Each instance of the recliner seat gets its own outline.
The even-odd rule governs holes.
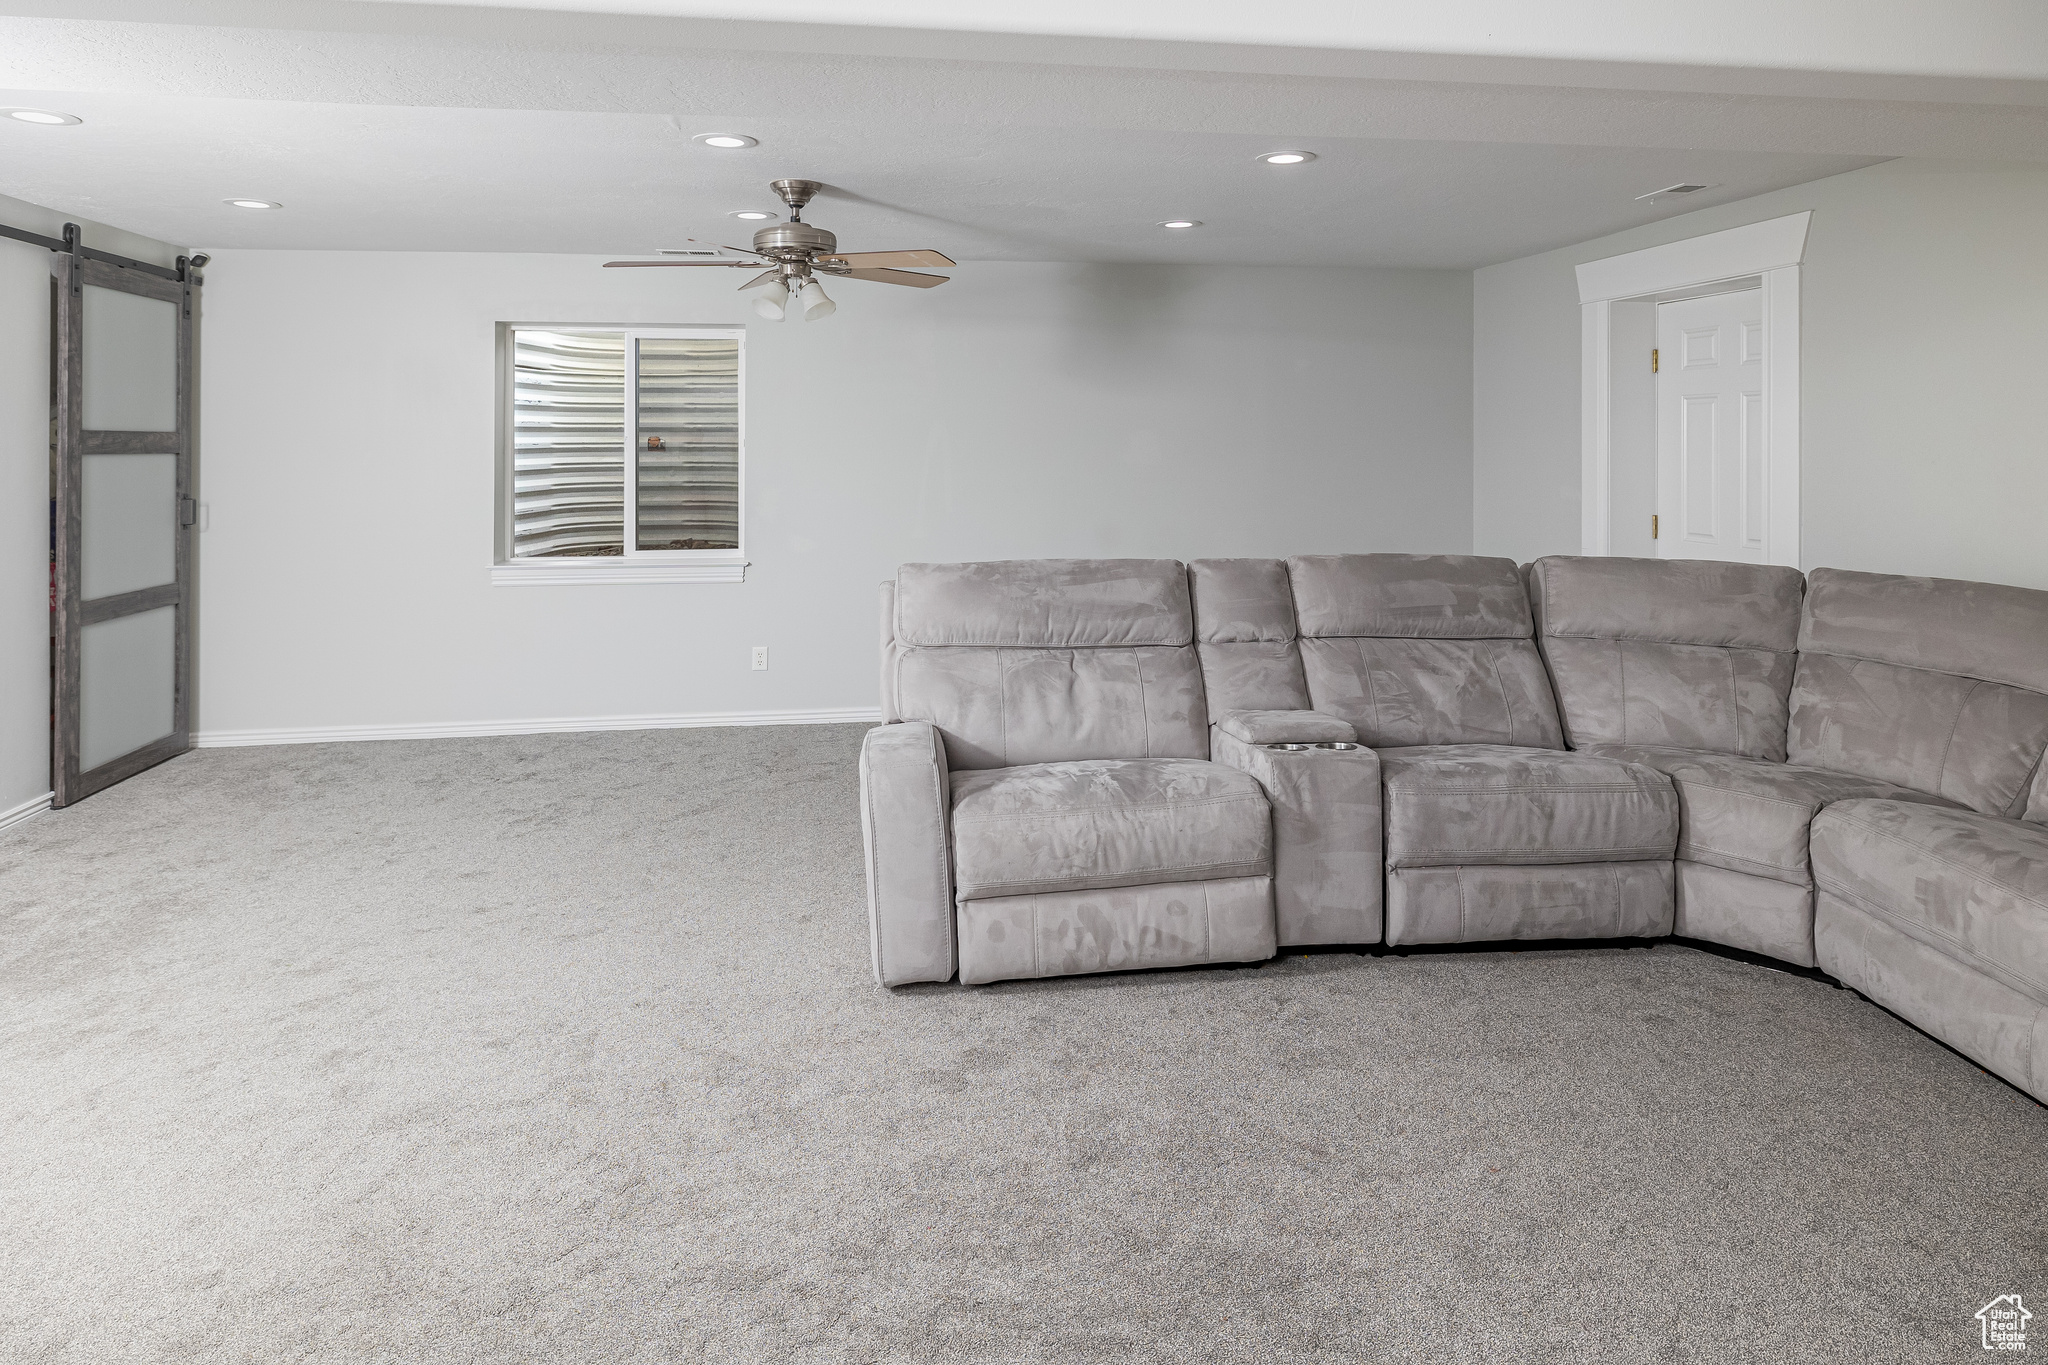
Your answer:
[[[1817,569],[1811,573],[1791,731],[1792,753],[1907,785],[1943,801],[1851,800],[1829,806],[1814,822],[1811,855],[1817,888],[1815,945],[1820,968],[2048,1101],[2048,824],[2048,592],[1985,584]]]
[[[1054,560],[905,566],[883,590],[883,691],[886,723],[863,748],[863,826],[870,867],[870,913],[877,977],[886,984],[947,980],[957,970],[963,982],[1269,957],[1274,951],[1269,807],[1255,781],[1209,760],[1206,707],[1196,658],[1185,569],[1176,560]]]

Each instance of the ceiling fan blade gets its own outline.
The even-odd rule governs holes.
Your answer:
[[[739,291],[744,291],[755,288],[781,277],[779,269],[770,269],[744,283],[738,287]]]
[[[756,268],[760,262],[752,261],[612,261],[604,263],[604,268],[630,267],[673,268]]]
[[[714,246],[721,250],[739,253],[767,260],[766,254],[750,248],[743,248],[728,246],[721,244],[705,242],[704,239],[686,238],[689,242],[702,242],[706,245]]]
[[[932,288],[947,282],[952,277],[892,269],[839,269],[829,272],[836,278],[850,278],[922,288]]]
[[[954,267],[957,263],[936,250],[918,249],[911,250],[850,253],[839,253],[819,260],[859,268],[905,267],[912,266],[939,267]]]

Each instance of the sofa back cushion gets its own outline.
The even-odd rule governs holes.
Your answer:
[[[1352,723],[1362,743],[1375,747],[1476,742],[1562,749],[1563,739],[1548,679],[1534,643],[1529,604],[1514,561],[1476,556],[1362,555],[1293,557],[1288,560],[1305,682],[1313,708]]]
[[[1298,644],[1295,615],[1286,561],[1278,559],[1204,559],[1189,562],[1188,571],[1198,653],[1210,714],[1218,718],[1231,711],[1294,711],[1311,709]]]
[[[1537,560],[1529,569],[1529,588],[1541,648],[1556,689],[1566,739],[1576,749],[1598,744],[1636,744],[1720,752],[1774,761],[1785,760],[1788,699],[1794,675],[1804,579],[1794,568],[1697,560],[1554,556]]]
[[[883,602],[894,609],[884,626],[883,709],[891,719],[930,721],[941,732],[951,768],[972,769],[1083,759],[1208,758],[1207,710],[1195,651],[1186,570],[1173,560],[1036,560],[903,566]]]
[[[2048,592],[1960,581],[1817,569],[1809,575],[1797,674],[1792,693],[1788,751],[1792,762],[1872,777],[1941,796],[1984,814],[2019,815],[2028,811],[2028,791],[2048,747]]]

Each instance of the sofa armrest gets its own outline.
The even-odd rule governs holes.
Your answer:
[[[1235,739],[1253,745],[1281,743],[1354,742],[1357,737],[1353,725],[1334,716],[1311,710],[1229,710],[1216,719],[1216,728]]]
[[[1219,726],[1213,737],[1212,758],[1252,775],[1266,792],[1273,811],[1275,906],[1279,946],[1376,943],[1383,933],[1383,881],[1381,785],[1379,757],[1368,748],[1280,750],[1244,742]]]
[[[885,986],[950,980],[956,970],[957,958],[948,830],[950,804],[948,770],[943,740],[931,723],[916,721],[883,725],[866,733],[860,760],[861,812],[868,882],[872,953],[876,979]]]

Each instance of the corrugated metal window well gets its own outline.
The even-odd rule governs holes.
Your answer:
[[[742,335],[673,330],[557,330],[518,327],[511,332],[511,551],[513,558],[694,557],[690,552],[733,553],[740,549],[742,445]]]

